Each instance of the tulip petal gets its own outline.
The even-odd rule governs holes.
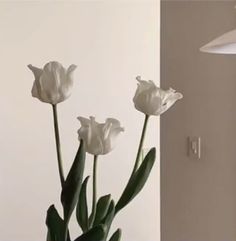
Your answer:
[[[63,99],[67,99],[71,94],[73,86],[73,82],[72,75],[77,66],[75,65],[70,65],[68,69],[66,71],[66,69],[62,67],[60,71],[61,71],[61,82],[59,90],[61,94],[62,97],[63,95]]]
[[[163,104],[163,109],[161,110],[161,114],[165,112],[167,110],[173,105],[174,105],[175,102],[180,99],[184,97],[183,96],[181,93],[174,93],[168,97],[164,105]]]
[[[136,100],[141,92],[142,93],[144,91],[148,90],[153,87],[154,84],[154,86],[156,85],[152,82],[148,82],[141,79],[141,76],[137,76],[136,78],[138,82],[138,87],[136,91],[135,95],[133,99],[135,102],[135,98]]]
[[[116,139],[119,133],[124,131],[124,128],[120,127],[120,124],[118,120],[112,118],[108,118],[106,121],[106,123],[109,123],[109,129],[104,136],[104,146],[105,146],[104,150],[105,150],[104,154],[108,153],[110,151],[114,148]]]
[[[35,77],[35,79],[39,80],[40,77],[43,71],[43,70],[34,66],[30,64],[27,66],[31,71],[32,71]]]
[[[109,137],[109,133],[110,133],[112,127],[112,123],[106,121],[106,123],[102,126],[102,130],[103,134],[102,133],[103,141],[104,141]]]
[[[38,90],[36,86],[36,83],[34,82],[31,92],[33,97],[40,98],[40,96],[38,92]]]
[[[89,126],[90,120],[90,119],[80,116],[76,118],[80,121],[82,127],[83,126]]]
[[[28,64],[28,68],[33,72],[35,78],[31,92],[33,97],[37,97],[35,98],[41,99],[41,86],[39,80],[41,75],[43,71],[43,70],[34,66],[30,64],[29,66]]]
[[[50,62],[46,64],[43,69],[43,73],[40,78],[40,82],[43,89],[44,95],[45,93],[45,98],[49,100],[52,104],[55,104],[61,102],[59,87],[61,82],[60,80],[60,76],[62,79],[64,78],[63,73],[64,72],[60,70],[63,68],[61,64],[57,62]]]
[[[72,76],[71,75],[77,67],[77,66],[73,64],[69,66],[66,72],[67,76],[68,77]]]
[[[96,122],[94,117],[91,116],[90,118],[91,122],[90,134],[89,141],[88,143],[91,149],[90,151],[94,153],[91,154],[98,155],[101,153],[103,154],[103,146],[102,137],[99,132],[100,132],[98,123]]]
[[[120,127],[120,121],[116,120],[118,119],[112,118],[107,118],[106,121],[107,122],[111,123],[113,128],[116,127]]]
[[[161,98],[157,95],[156,94],[157,89],[152,90],[146,90],[141,93],[136,100],[135,105],[136,109],[137,109],[142,112],[146,114],[147,115],[151,115],[156,113],[157,112],[155,111],[161,107]]]

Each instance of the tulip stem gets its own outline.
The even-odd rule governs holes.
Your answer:
[[[97,162],[98,156],[96,155],[94,155],[93,170],[93,191],[92,206],[92,210],[90,218],[90,227],[92,227],[94,222],[96,211],[97,194]]]
[[[61,151],[60,138],[59,131],[58,120],[57,109],[57,105],[52,105],[53,109],[54,126],[55,135],[56,145],[57,156],[58,166],[60,178],[61,185],[63,188],[64,182],[64,175],[62,162]]]
[[[135,164],[132,172],[128,182],[127,185],[128,185],[133,176],[139,167],[140,165],[141,160],[140,159],[142,158],[140,158],[142,150],[145,137],[147,127],[149,116],[150,115],[145,115],[145,116],[142,132],[139,145],[137,154]],[[115,214],[116,215],[119,211],[121,209],[117,209],[116,207]],[[127,187],[126,185],[126,187],[125,190]]]
[[[141,161],[140,158],[143,147],[143,145],[145,137],[147,126],[148,121],[149,117],[149,115],[145,115],[144,123],[143,127],[140,141],[137,154],[135,163],[131,177],[134,173],[135,173],[139,166]]]

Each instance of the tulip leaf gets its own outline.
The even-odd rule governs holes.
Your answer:
[[[87,231],[89,227],[88,216],[87,195],[87,185],[89,177],[90,176],[87,176],[84,181],[81,187],[80,194],[79,193],[79,198],[76,210],[76,214],[77,220],[80,226],[84,233],[85,232]]]
[[[46,224],[48,228],[47,241],[61,241],[65,239],[65,234],[66,226],[63,220],[59,215],[57,211],[54,206],[55,205],[51,205],[48,210],[47,213]],[[69,233],[68,231],[67,237],[67,241],[70,241]]]
[[[120,241],[121,239],[121,229],[117,229],[115,233],[114,231],[114,233],[109,240],[110,241]]]
[[[83,234],[76,239],[74,240],[77,241],[103,241],[105,240],[106,230],[105,226],[103,225],[99,225],[91,229],[87,232]]]
[[[108,211],[109,206],[111,201],[111,196],[110,194],[108,195],[103,196],[100,198],[99,199],[97,203],[96,213],[94,222],[93,226],[97,226],[105,217]]]
[[[63,186],[63,187],[61,195],[61,200],[64,210],[64,219],[67,224],[69,223],[69,220],[74,209],[77,203],[81,186],[82,184],[84,170],[85,162],[85,155],[84,144],[82,140],[81,139],[80,145],[73,163]]]
[[[113,200],[111,200],[107,213],[105,217],[102,221],[103,225],[104,224],[106,228],[105,240],[107,238],[109,230],[110,230],[110,227],[115,216],[115,204]]]
[[[109,228],[110,226],[114,217],[115,213],[115,204],[113,200],[111,200],[106,216],[103,221],[103,222],[106,226],[109,230]]]
[[[155,148],[152,148],[145,157],[141,165],[131,177],[119,200],[116,205],[116,213],[119,211],[129,203],[142,189],[146,182],[148,178],[152,168],[155,161],[156,152]]]

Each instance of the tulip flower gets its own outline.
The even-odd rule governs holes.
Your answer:
[[[93,170],[93,190],[92,207],[92,211],[90,217],[90,226],[92,226],[94,221],[96,212],[97,194],[96,188],[97,182],[97,161],[98,155],[103,155],[111,152],[114,147],[116,139],[119,133],[124,131],[124,128],[121,127],[119,121],[113,118],[107,118],[105,123],[96,123],[94,116],[89,119],[82,117],[78,117],[79,122],[80,120],[81,126],[78,131],[79,139],[82,139],[85,145],[85,150],[90,154],[94,155]]]
[[[93,155],[103,155],[109,153],[114,147],[115,141],[117,137],[120,132],[124,131],[124,128],[121,127],[119,121],[113,118],[108,118],[105,123],[98,123],[96,122],[94,117],[90,117],[90,119],[89,119],[82,117],[77,117],[81,124],[81,128],[78,130],[79,138],[79,139],[83,139],[83,140],[85,144],[85,150],[89,153]]]
[[[141,162],[140,158],[146,131],[148,120],[151,115],[155,115],[156,116],[160,115],[169,109],[177,100],[182,98],[183,96],[182,94],[177,92],[171,88],[168,90],[163,90],[160,88],[158,88],[152,80],[146,81],[141,79],[141,76],[137,76],[136,78],[138,82],[138,86],[136,90],[135,96],[133,97],[133,101],[136,109],[141,112],[145,114],[145,118],[142,132],[138,150],[135,163],[132,174],[133,175],[138,168]]]
[[[138,87],[134,96],[133,101],[136,109],[145,114],[149,116],[152,115],[160,115],[169,109],[175,102],[183,97],[183,95],[182,94],[177,92],[171,88],[168,90],[161,90],[163,89],[157,87],[153,81],[149,80],[150,81],[141,80],[141,76],[139,76],[136,78],[139,83],[138,82]]]
[[[28,68],[33,72],[35,79],[31,92],[33,97],[37,98],[41,101],[47,103],[52,104],[53,110],[54,126],[56,145],[57,156],[59,172],[61,184],[63,187],[64,183],[64,175],[62,162],[59,131],[57,111],[57,104],[67,99],[71,94],[73,84],[72,75],[73,71],[76,69],[76,65],[70,65],[68,69],[65,69],[59,62],[53,61],[46,64],[43,69],[39,68],[32,65],[28,65]]]
[[[73,84],[72,73],[76,69],[76,65],[70,65],[68,69],[65,69],[60,63],[53,61],[55,62],[50,62],[45,65],[43,69],[38,68],[28,64],[29,69],[33,72],[35,79],[32,90],[32,96],[37,98],[41,101],[55,105],[58,103],[62,102],[68,98],[71,94]]]

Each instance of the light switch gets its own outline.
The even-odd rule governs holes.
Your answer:
[[[188,155],[190,158],[199,159],[201,158],[201,138],[199,137],[194,136],[192,137],[188,137]]]

